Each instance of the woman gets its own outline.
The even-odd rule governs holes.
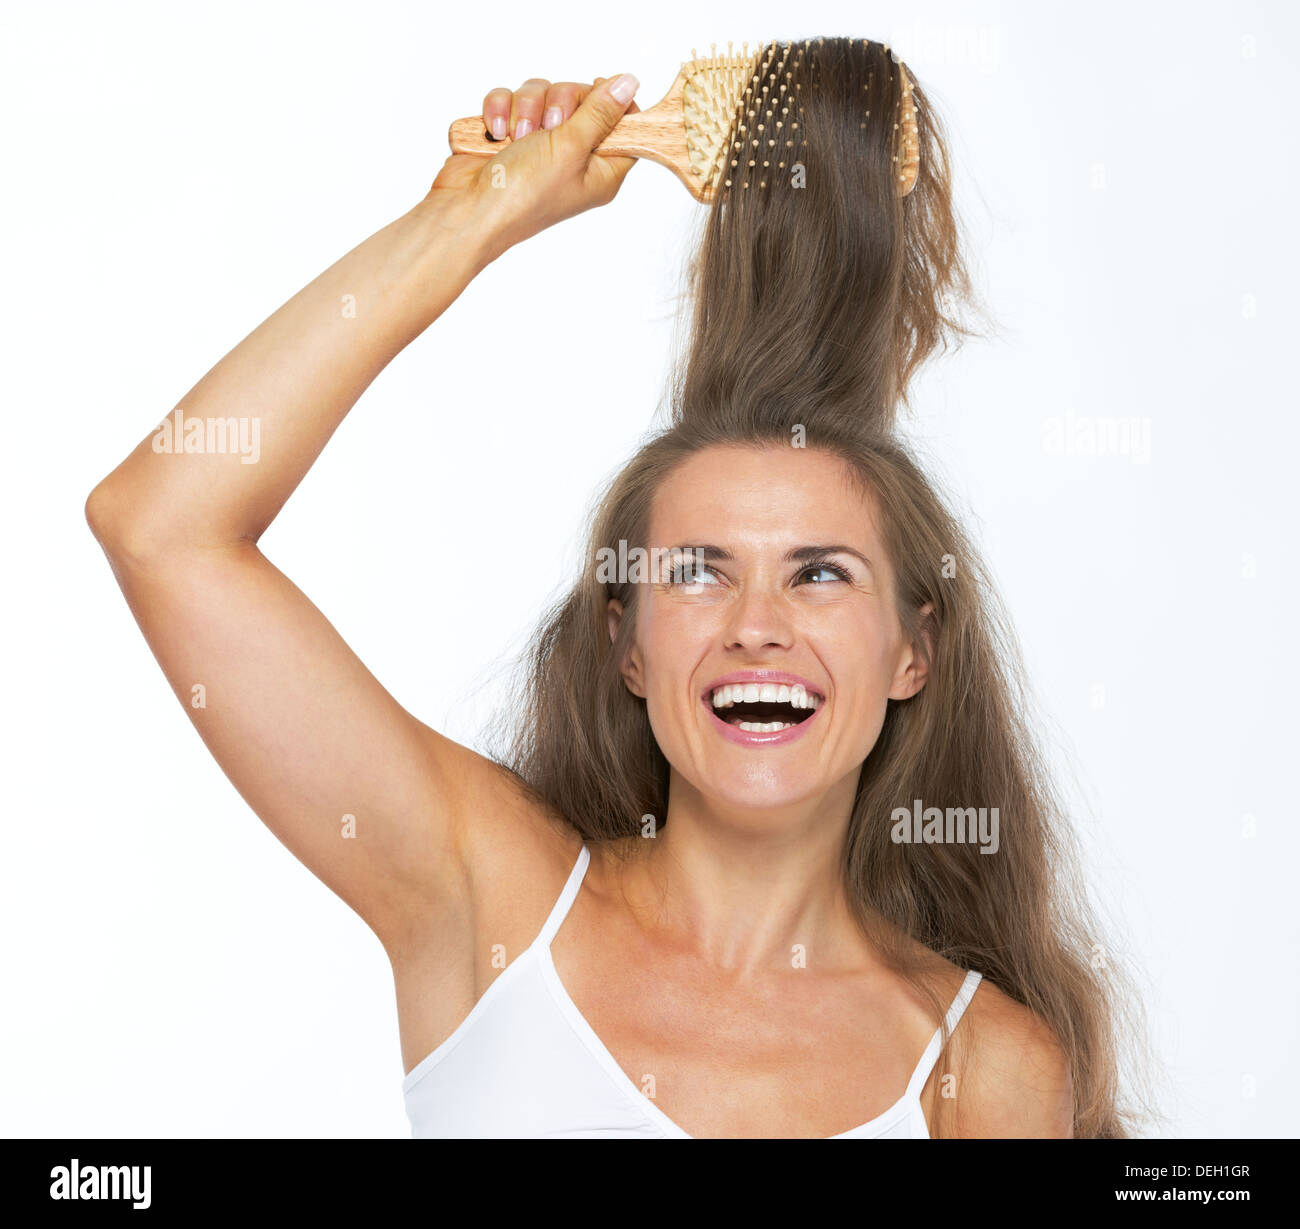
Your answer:
[[[408,1111],[415,1135],[850,1136],[1106,1136],[1125,1132],[1117,1101],[1110,987],[1090,965],[1086,907],[1052,888],[1069,843],[1022,725],[1014,668],[976,561],[950,515],[887,429],[909,373],[945,332],[940,297],[961,283],[936,131],[923,121],[923,179],[907,205],[878,190],[737,195],[712,210],[697,272],[695,331],[669,429],[649,441],[615,481],[596,519],[583,577],[541,629],[515,736],[496,761],[446,739],[400,707],[256,543],[346,413],[389,360],[434,321],[485,265],[544,228],[613,198],[633,162],[591,153],[631,104],[636,80],[624,75],[588,86],[535,80],[484,99],[484,125],[516,136],[494,159],[450,156],[423,201],[345,256],[269,318],[204,377],[176,408],[186,421],[224,419],[240,404],[264,405],[261,462],[245,467],[234,454],[159,451],[150,436],[90,494],[86,515],[157,658],[213,755],[264,823],[374,929],[395,971]],[[865,130],[864,164],[890,156],[880,107],[900,103],[886,50],[832,39],[805,57],[807,126],[826,140]],[[857,80],[882,101],[870,130],[842,102]],[[935,811],[994,817],[962,835],[927,822]],[[820,239],[782,230],[802,207],[819,210]],[[819,184],[859,172],[822,157]],[[835,292],[820,245],[834,235]],[[344,294],[361,309],[341,318]]]

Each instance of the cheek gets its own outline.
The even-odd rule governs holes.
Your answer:
[[[842,608],[825,612],[825,618],[815,619],[808,630],[825,652],[827,663],[841,680],[855,678],[876,680],[891,674],[900,641],[896,625],[882,611],[858,606],[854,608]]]
[[[884,637],[879,637],[871,641],[864,659],[863,670],[871,680],[873,692],[879,692],[882,698],[892,683],[897,661],[898,650],[896,645]]]
[[[674,658],[689,657],[688,646],[708,646],[718,634],[719,630],[716,608],[705,602],[655,595],[644,604],[638,637],[643,652],[661,665],[670,664]]]
[[[847,731],[860,731],[869,737],[869,741],[873,743],[881,728],[888,705],[888,694],[892,677],[887,671],[883,660],[874,656],[861,662],[853,675],[853,695],[847,708],[853,719],[841,727]]]
[[[684,687],[681,671],[688,670],[690,659],[686,646],[698,632],[689,611],[674,610],[671,603],[650,599],[641,608],[637,621],[637,653],[641,658],[642,678],[651,715],[656,718],[656,709]]]
[[[662,730],[680,721],[684,711],[683,704],[691,700],[691,684],[696,667],[705,660],[720,634],[716,619],[710,611],[670,599],[648,601],[644,608],[644,617],[638,623],[637,642],[643,666],[648,712],[653,723]]]
[[[847,693],[847,708],[859,716],[865,728],[878,732],[888,705],[888,694],[893,687],[901,644],[894,629],[884,622],[873,622],[865,627],[859,619],[851,630],[838,637],[833,646],[829,645],[823,658],[844,700]]]
[[[837,709],[849,719],[839,723],[839,732],[853,744],[851,755],[865,757],[878,739],[887,711],[896,665],[896,647],[892,642],[887,626],[874,624],[866,626],[858,619],[852,635],[838,640],[834,650],[828,649],[824,659],[839,692]]]

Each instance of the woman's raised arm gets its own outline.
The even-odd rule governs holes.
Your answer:
[[[558,220],[611,199],[632,162],[590,154],[628,108],[604,86],[556,86],[532,81],[516,95],[520,112],[556,91],[566,120],[506,147],[493,159],[460,154],[447,159],[425,200],[354,248],[275,312],[209,371],[169,415],[171,437],[154,431],[90,494],[85,512],[149,645],[202,738],[236,788],[280,840],[369,924],[389,951],[435,912],[444,916],[464,881],[463,822],[506,774],[493,763],[435,733],[396,703],[302,592],[261,553],[257,542],[356,400],[392,358],[441,314],[480,270],[513,244]],[[203,430],[205,450],[185,451],[186,434]]]

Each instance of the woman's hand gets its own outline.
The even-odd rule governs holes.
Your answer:
[[[599,78],[591,85],[529,78],[517,91],[495,88],[484,97],[483,110],[484,127],[498,140],[510,133],[512,141],[491,158],[473,154],[453,154],[447,158],[424,201],[431,203],[453,204],[469,210],[475,224],[489,227],[493,256],[560,221],[612,200],[636,158],[601,156],[592,153],[624,115],[639,110],[631,100],[639,82],[628,73],[611,79]]]

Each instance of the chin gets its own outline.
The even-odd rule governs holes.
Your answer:
[[[749,812],[760,824],[764,813],[777,813],[813,803],[825,795],[831,786],[826,782],[811,780],[802,775],[773,771],[767,766],[756,765],[747,770],[708,774],[705,787],[695,786],[705,801],[719,810]]]

